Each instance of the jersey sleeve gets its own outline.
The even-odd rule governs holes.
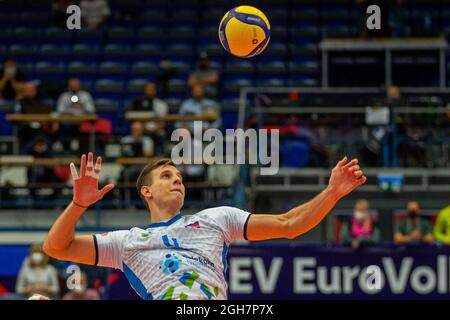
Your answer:
[[[107,233],[97,234],[94,235],[94,240],[96,251],[96,265],[100,266],[109,267],[122,270],[122,263],[124,250],[125,238],[130,232],[129,230],[121,230]]]
[[[211,218],[215,220],[215,221],[223,231],[225,237],[225,241],[229,243],[235,240],[247,240],[246,233],[247,223],[250,216],[249,212],[237,208],[231,207],[224,207],[226,206],[218,208],[211,213]]]

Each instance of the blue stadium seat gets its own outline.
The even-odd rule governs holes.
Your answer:
[[[138,94],[142,95],[144,91],[145,86],[148,80],[140,78],[141,79],[131,79],[126,85],[126,89],[127,93],[131,93]]]
[[[112,112],[117,113],[119,110],[119,104],[116,100],[110,99],[97,99],[93,102],[95,103],[95,107],[97,112]]]
[[[49,62],[63,62],[67,61],[68,58],[71,53],[68,46],[58,45],[48,44],[44,44],[40,46],[40,53],[41,59],[46,61]]]
[[[99,64],[98,69],[98,73],[100,77],[105,78],[119,80],[125,80],[128,76],[127,72],[128,68],[127,64],[109,61],[105,62],[103,62]]]
[[[135,33],[133,29],[134,28],[120,27],[113,27],[109,29],[108,28],[107,35],[108,41],[111,43],[120,43],[129,44],[134,41],[135,37]]]
[[[162,50],[161,46],[156,45],[152,44],[140,44],[135,47],[134,53],[135,59],[140,60],[145,60],[149,61],[149,60],[154,62],[159,60],[162,56]]]
[[[79,61],[86,62],[96,62],[98,59],[100,52],[100,47],[86,44],[76,44],[72,46],[72,57]]]
[[[75,32],[70,32],[66,29],[59,28],[55,27],[50,27],[46,29],[45,29],[43,37],[45,42],[47,43],[54,44],[66,44],[71,43],[71,42],[74,37]]]
[[[80,61],[72,61],[74,62],[70,62],[67,66],[67,73],[71,76],[83,77],[85,78],[87,77],[91,79],[95,77],[97,71],[96,68],[96,64],[94,63],[88,63]]]
[[[286,83],[284,79],[280,78],[270,78],[264,79],[264,78],[262,79],[257,81],[256,84],[257,86],[264,87],[282,87],[286,85]]]
[[[259,75],[259,76],[264,75],[264,76],[269,74],[272,75],[274,74],[281,75],[286,73],[286,64],[282,61],[273,61],[271,62],[259,63],[257,66],[257,71]]]
[[[225,66],[225,71],[226,75],[240,75],[242,74],[247,75],[251,75],[254,73],[255,69],[254,63],[249,61],[236,61],[234,62],[227,62]]]
[[[318,25],[319,21],[319,12],[315,10],[292,10],[290,13],[290,20],[293,26],[300,27],[313,27]]]
[[[169,82],[169,92],[171,96],[175,96],[179,94],[187,94],[189,89],[188,90],[188,86],[186,80],[178,79],[171,79]]]
[[[290,62],[288,68],[290,74],[294,74],[313,75],[317,75],[319,71],[319,68],[318,63],[314,62],[306,62],[300,63]]]
[[[190,26],[177,26],[179,27],[174,27],[169,29],[168,32],[168,36],[170,40],[174,43],[186,42],[193,41],[196,37],[196,29]]]
[[[76,41],[81,44],[100,45],[103,43],[104,37],[104,32],[101,30],[95,30],[84,28],[81,29],[74,32],[76,35]]]
[[[155,26],[161,26],[167,23],[168,17],[166,13],[166,12],[159,10],[147,10],[140,15],[139,21],[142,26],[150,26],[148,25]]]
[[[285,141],[280,144],[280,163],[281,167],[290,167],[297,168],[304,167],[308,163],[310,151],[310,146],[308,142],[300,141]]]
[[[38,59],[36,57],[39,51],[38,52],[38,47],[34,45],[13,45],[11,46],[10,47],[9,54],[13,56],[17,60],[15,61],[25,63],[30,62],[34,62]]]
[[[48,25],[49,21],[51,21],[51,11],[49,10],[50,11],[38,12],[34,11],[26,12],[21,13],[19,18],[20,22],[21,27],[38,27],[42,28]]]
[[[35,44],[39,44],[41,41],[42,35],[42,31],[41,29],[33,28],[17,28],[15,31],[15,38],[17,43]]]
[[[157,64],[145,61],[137,61],[131,65],[130,71],[130,75],[134,77],[139,77],[149,79],[154,78],[158,71],[159,71],[159,67]]]
[[[222,46],[216,40],[216,42],[204,44],[200,46],[198,51],[201,52],[205,52],[208,54],[208,58],[210,58],[223,57],[225,54],[226,53]]]
[[[126,63],[129,62],[132,51],[130,46],[128,45],[114,44],[108,44],[103,47],[102,56],[103,59],[113,61]]]
[[[140,43],[144,43],[153,44],[156,42],[154,41],[159,41],[163,39],[167,36],[165,32],[164,33],[164,28],[156,26],[153,26],[149,27],[143,27],[138,30],[136,40]]]
[[[184,44],[172,44],[167,47],[164,54],[170,58],[177,58],[184,57],[191,58],[195,55],[192,49],[192,46]]]
[[[122,99],[123,81],[121,81],[110,79],[98,79],[94,84],[94,95],[95,99]]]
[[[66,73],[65,66],[63,63],[51,63],[44,61],[40,61],[35,64],[35,71],[36,77],[37,77],[41,80],[60,80],[65,78],[66,77]]]
[[[246,78],[244,77],[242,78],[228,81],[224,81],[222,88],[223,88],[225,94],[230,93],[239,93],[241,88],[253,86],[253,82],[250,78]]]
[[[197,24],[199,20],[198,11],[199,10],[174,10],[170,16],[169,18],[170,24],[171,25],[177,25],[181,24],[186,25],[193,25]]]
[[[288,28],[283,26],[282,26],[277,25],[272,28],[271,29],[271,37],[270,41],[286,42],[286,40],[288,36]]]

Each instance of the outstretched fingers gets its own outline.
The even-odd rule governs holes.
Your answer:
[[[103,198],[103,196],[114,188],[114,184],[109,184],[105,186],[99,191],[100,193],[101,198]]]
[[[336,166],[337,167],[343,167],[347,161],[347,156],[346,156],[338,162]]]
[[[84,154],[83,153],[81,157],[80,172],[80,176],[81,178],[85,176],[86,166],[86,155]]]
[[[70,169],[71,175],[73,180],[75,180],[79,179],[78,175],[77,170],[74,163],[72,163],[74,162],[70,163]]]
[[[94,169],[93,178],[98,179],[99,177],[99,176],[101,169],[102,160],[100,156],[98,158],[97,156],[96,163]]]
[[[92,176],[93,174],[93,156],[92,152],[89,152],[88,155],[88,157],[86,169],[86,176]]]

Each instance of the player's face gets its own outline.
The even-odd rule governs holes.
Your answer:
[[[165,203],[165,204],[169,203],[172,205],[179,207],[178,211],[182,206],[184,202],[185,192],[185,188],[182,181],[182,176],[178,169],[172,166],[163,166],[156,169],[152,171],[153,177],[153,182],[151,186],[152,197],[155,202]]]

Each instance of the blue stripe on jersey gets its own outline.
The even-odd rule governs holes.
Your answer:
[[[226,276],[227,264],[227,254],[228,248],[225,242],[224,241],[223,248],[222,256],[223,270],[223,274],[226,281],[228,282],[227,275]]]
[[[173,217],[169,220],[161,222],[152,223],[148,225],[148,228],[151,228],[164,226],[168,226],[179,220],[182,217],[180,213],[179,213]]]
[[[124,263],[123,264],[123,269],[124,273],[130,284],[143,300],[153,300],[153,298],[152,294],[147,292],[147,290],[140,279],[136,276],[134,272]]]

